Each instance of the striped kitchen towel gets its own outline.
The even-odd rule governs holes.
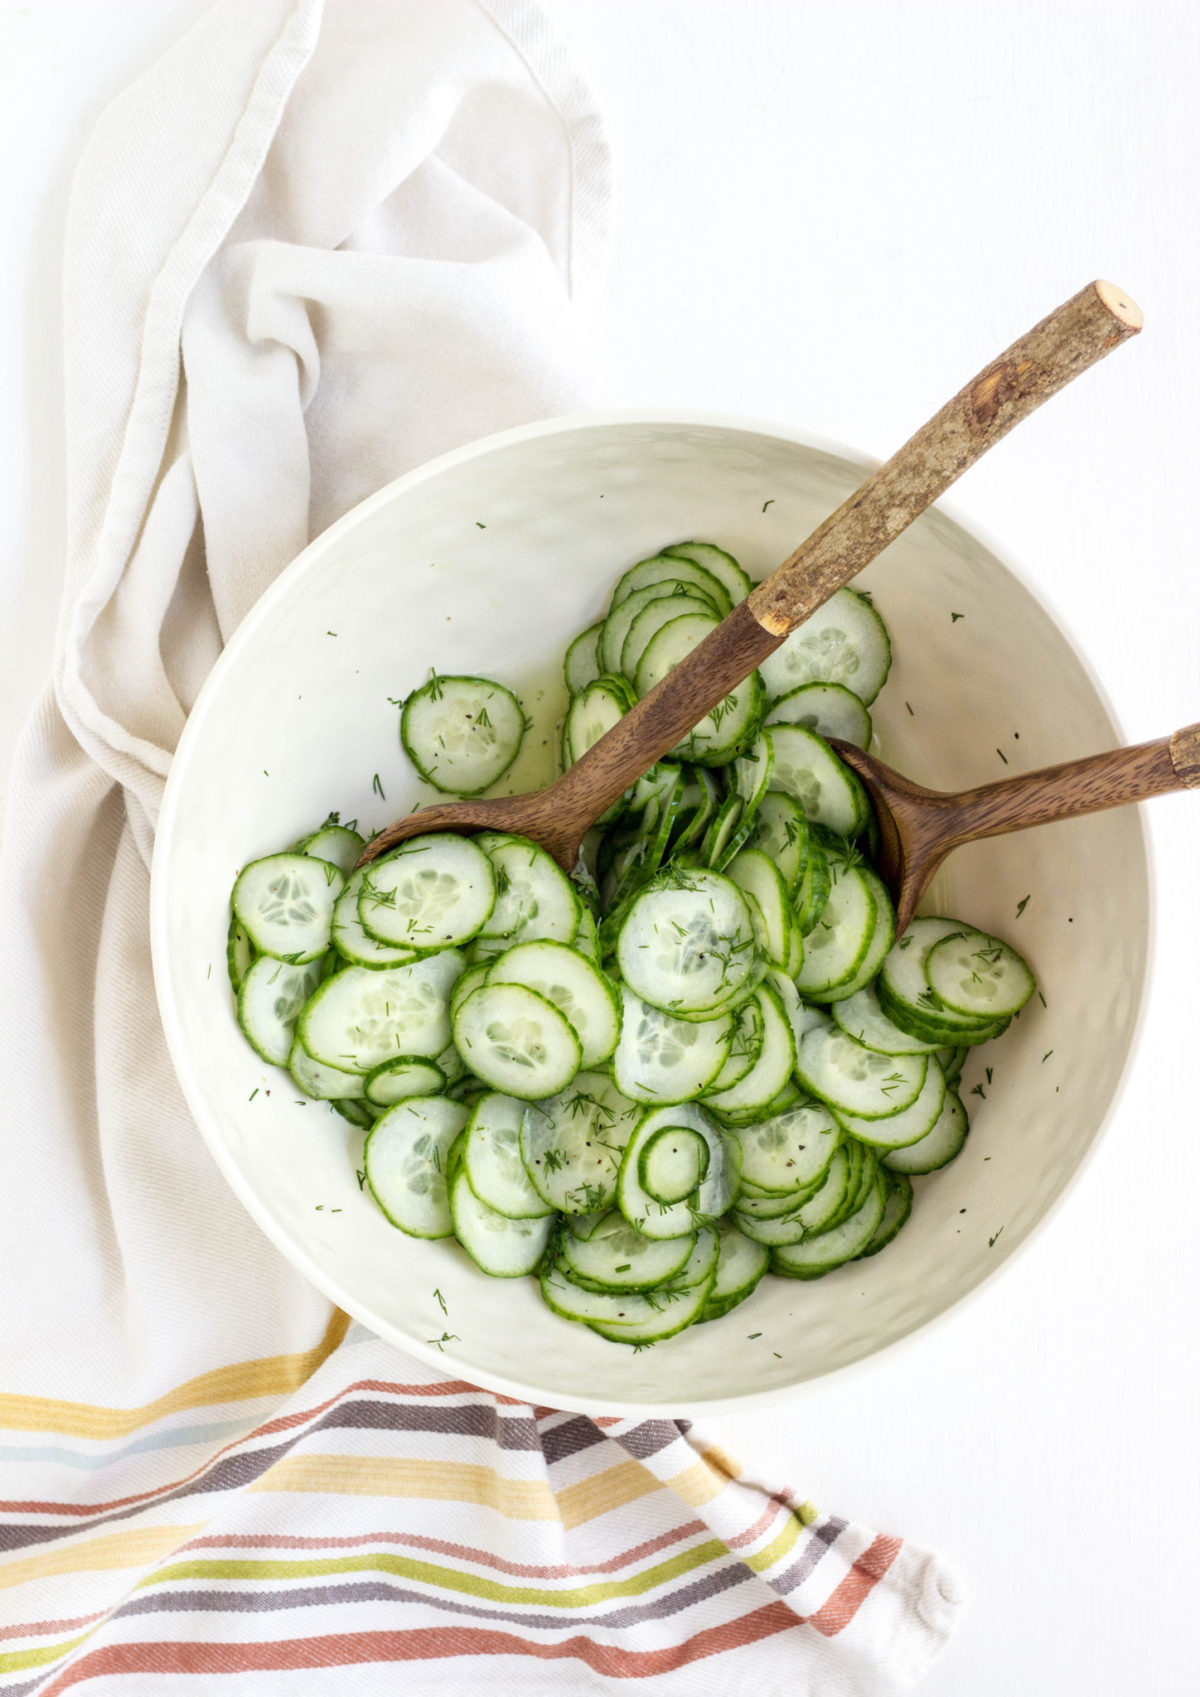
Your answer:
[[[855,1697],[909,1690],[944,1641],[958,1607],[954,1581],[938,1558],[745,1480],[735,1462],[682,1421],[587,1417],[527,1405],[429,1372],[337,1314],[317,1350],[213,1371],[140,1408],[108,1408],[14,1396],[0,1398],[0,1476],[13,1483],[31,1468],[45,1497],[0,1502],[0,1689],[9,1697],[51,1697],[83,1682],[120,1693],[152,1689],[133,1676],[188,1675],[187,1692],[230,1692],[239,1673],[253,1692],[547,1693],[634,1690]]]
[[[77,175],[67,241],[65,374],[70,549],[54,680],[18,747],[0,856],[0,1174],[0,1692],[326,1694],[599,1691],[647,1684],[688,1693],[888,1694],[911,1686],[945,1638],[956,1608],[950,1579],[934,1557],[835,1518],[811,1518],[671,1421],[599,1421],[523,1405],[425,1370],[338,1316],[257,1230],[221,1179],[186,1112],[157,1020],[148,941],[148,861],[171,752],[205,676],[248,608],[310,538],[376,487],[471,437],[580,405],[577,301],[597,280],[607,224],[607,153],[594,104],[530,0],[222,0],[102,117]]]

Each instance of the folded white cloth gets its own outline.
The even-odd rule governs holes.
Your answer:
[[[431,1377],[375,1340],[343,1341],[344,1323],[257,1232],[221,1181],[185,1111],[158,1026],[147,937],[148,866],[164,778],[184,719],[221,647],[264,588],[311,537],[369,492],[445,448],[587,399],[577,314],[602,272],[608,217],[608,158],[598,114],[535,7],[524,0],[221,0],[175,48],[106,112],[82,161],[71,208],[65,290],[70,557],[53,684],[17,749],[0,869],[0,1073],[5,1079],[0,1334],[0,1675],[16,1690],[60,1690],[60,1681],[186,1670],[218,1678],[199,1646],[261,1645],[282,1629],[221,1592],[228,1570],[190,1573],[207,1597],[182,1626],[130,1598],[197,1548],[371,1549],[354,1571],[385,1570],[388,1534],[334,1510],[368,1492],[403,1497],[396,1480],[419,1416],[343,1415],[366,1377],[401,1406],[446,1397],[454,1443],[437,1465],[473,1469],[471,1490],[448,1487],[430,1521],[487,1596],[492,1569],[519,1570],[521,1511],[501,1533],[482,1475],[506,1440],[468,1411],[504,1402]],[[814,1658],[795,1688],[862,1692],[906,1689],[943,1640],[954,1612],[945,1569],[924,1553],[831,1520],[806,1530],[781,1498],[758,1494],[754,1533],[726,1507],[717,1557],[789,1601],[778,1642],[809,1631]],[[399,1625],[388,1587],[344,1600],[339,1627],[286,1625],[290,1645],[339,1637],[342,1648],[257,1663],[255,1690],[391,1690],[387,1660],[415,1657],[407,1689],[451,1689],[456,1654],[510,1654],[498,1643],[353,1655],[344,1646]],[[650,1634],[690,1691],[725,1689],[727,1672],[705,1685],[678,1648],[748,1613],[697,1598],[698,1616]],[[584,1690],[623,1684],[640,1673],[561,1647],[544,1666]],[[349,1474],[335,1456],[290,1453],[325,1421],[375,1432]],[[713,1540],[695,1480],[655,1532],[682,1550]],[[608,1571],[641,1562],[636,1506]],[[762,1633],[728,1640],[749,1690]],[[575,1639],[524,1614],[510,1631],[556,1646]],[[625,1467],[646,1468],[645,1441],[624,1431]],[[168,1633],[176,1660],[137,1659]],[[798,1622],[831,1606],[832,1631]],[[641,1626],[607,1624],[637,1648]],[[639,1567],[628,1594],[659,1583]]]

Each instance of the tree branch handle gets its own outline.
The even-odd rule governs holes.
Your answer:
[[[946,838],[948,848],[970,841],[1111,809],[1187,788],[1200,788],[1200,725],[1191,725],[1168,738],[1083,758],[985,785],[954,798],[955,830]]]
[[[811,535],[748,599],[756,620],[768,631],[782,636],[801,623],[872,560],[993,445],[1064,386],[1142,328],[1142,314],[1124,290],[1097,280],[1056,309],[972,380]]]
[[[981,372],[884,464],[666,678],[659,683],[560,780],[562,800],[574,814],[595,819],[778,647],[785,636],[861,570],[983,454],[1043,402],[1141,328],[1143,316],[1127,294],[1113,285],[1097,280],[1062,305]]]

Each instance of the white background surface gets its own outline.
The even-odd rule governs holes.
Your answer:
[[[613,404],[684,404],[780,417],[883,456],[999,348],[1096,273],[1126,285],[1147,313],[1144,336],[1050,405],[968,476],[955,503],[1013,554],[1066,617],[1136,741],[1200,717],[1200,597],[1195,558],[1200,320],[1194,297],[1200,204],[1200,13],[1182,0],[963,4],[961,0],[861,0],[818,7],[789,0],[546,0],[606,107],[618,164],[619,222],[612,278],[595,330]],[[957,1562],[973,1599],[959,1635],[925,1688],[932,1697],[1107,1697],[1194,1692],[1200,1429],[1200,1165],[1195,1158],[1200,888],[1195,875],[1200,796],[1163,799],[1150,809],[1160,893],[1158,952],[1146,1031],[1123,1104],[1098,1155],[1055,1223],[981,1300],[902,1354],[782,1411],[709,1424],[760,1476],[787,1478],[819,1504],[942,1549]],[[98,108],[202,10],[201,0],[1,0],[0,121],[8,167],[0,182],[5,248],[0,311],[0,772],[20,720],[47,670],[62,564],[58,287],[65,202],[72,163]]]

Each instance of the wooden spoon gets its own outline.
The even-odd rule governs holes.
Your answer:
[[[880,825],[880,851],[875,864],[895,903],[897,935],[905,931],[934,873],[953,849],[967,842],[1142,801],[1161,794],[1200,786],[1200,724],[1194,724],[1157,741],[1078,759],[956,793],[931,791],[909,780],[873,756],[837,739],[830,739],[841,758],[857,772],[868,791]]]
[[[1112,284],[1096,280],[1055,310],[973,379],[827,519],[709,635],[578,762],[548,788],[515,796],[432,805],[391,825],[366,846],[360,865],[411,836],[429,831],[491,829],[524,835],[540,843],[568,872],[575,868],[583,835],[603,812],[781,644],[787,635],[868,564],[998,440],[1066,384],[1142,328],[1142,313],[1127,294]]]

